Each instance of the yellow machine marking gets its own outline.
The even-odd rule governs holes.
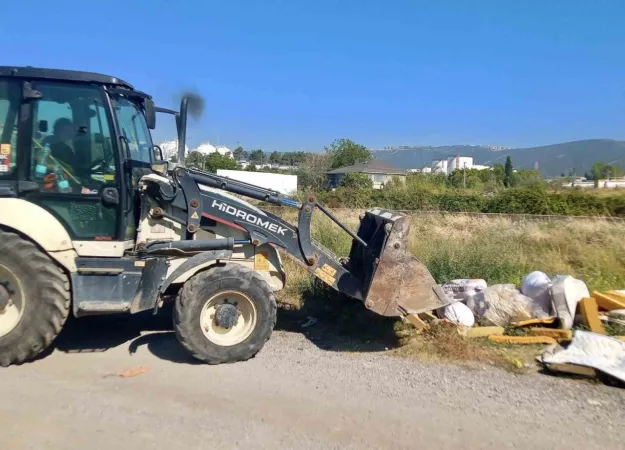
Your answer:
[[[11,154],[11,144],[9,143],[2,143],[4,144],[0,144],[0,154],[3,155],[7,155],[7,156]]]
[[[336,273],[336,269],[335,269],[327,264],[324,264],[322,268],[322,270],[332,277],[333,278],[335,278]]]
[[[315,275],[323,281],[332,286],[335,282],[335,277],[329,274],[325,271],[318,267],[315,271]]]
[[[192,219],[199,219],[199,216],[197,212],[193,212],[193,214],[191,216]]]

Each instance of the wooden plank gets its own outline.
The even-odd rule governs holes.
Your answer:
[[[428,325],[415,314],[406,314],[408,315],[404,316],[406,320],[415,326],[418,330],[422,330],[428,328]]]
[[[494,342],[512,344],[557,344],[557,341],[553,338],[545,336],[503,336],[491,335],[488,339]]]
[[[611,294],[604,294],[596,291],[592,293],[592,297],[596,299],[597,306],[608,311],[618,309],[625,309],[625,301],[620,300],[619,297],[614,296]]]
[[[487,337],[493,335],[503,335],[504,331],[504,327],[494,326],[490,326],[486,327],[475,327],[468,329],[466,335],[468,338],[472,338]]]
[[[604,327],[599,318],[597,301],[594,297],[582,299],[578,304],[578,308],[582,316],[584,323],[590,331],[602,334],[606,334]]]
[[[572,364],[562,363],[548,363],[546,365],[548,369],[557,372],[561,372],[591,377],[595,377],[596,373],[595,369],[589,367]]]
[[[625,293],[613,290],[610,290],[606,292],[606,294],[619,300],[625,303]]]
[[[511,323],[512,326],[516,327],[520,327],[532,325],[537,325],[541,324],[548,325],[555,323],[557,319],[557,317],[549,317],[551,318],[539,319],[537,318],[520,321]]]
[[[436,320],[439,318],[436,316],[431,312],[424,312],[418,314],[420,319],[424,320]]]
[[[572,330],[566,330],[549,328],[535,327],[529,330],[530,335],[535,336],[546,336],[551,337],[558,340],[571,340],[573,335]]]

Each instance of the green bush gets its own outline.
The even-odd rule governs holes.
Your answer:
[[[356,208],[379,207],[400,210],[435,210],[451,212],[473,212],[511,214],[557,215],[582,216],[604,216],[625,217],[625,192],[604,193],[588,192],[580,190],[553,192],[541,186],[505,189],[500,189],[490,193],[468,190],[460,190],[431,185],[427,186],[425,179],[415,176],[409,176],[405,184],[397,183],[388,188],[376,190],[367,188],[340,187],[332,191],[325,191],[318,194],[318,200],[329,207],[340,208]]]

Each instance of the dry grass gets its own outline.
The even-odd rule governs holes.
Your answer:
[[[448,322],[439,322],[422,333],[418,334],[408,327],[395,327],[402,329],[396,331],[402,336],[399,347],[393,351],[396,355],[404,357],[415,357],[421,360],[432,361],[449,361],[458,362],[470,365],[475,362],[485,363],[518,373],[526,372],[535,366],[534,357],[539,354],[543,347],[539,345],[526,345],[522,346],[516,345],[499,344],[491,342],[486,338],[469,339],[459,334],[458,327]]]

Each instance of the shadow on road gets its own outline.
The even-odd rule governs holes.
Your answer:
[[[321,349],[329,351],[370,352],[382,351],[399,346],[399,342],[395,332],[396,320],[382,317],[367,311],[361,303],[326,292],[305,292],[303,307],[297,310],[279,307],[276,330],[300,333]],[[150,312],[133,315],[118,315],[87,317],[79,319],[70,318],[60,335],[55,342],[55,348],[66,353],[101,352],[127,344],[129,353],[134,354],[139,348],[144,346],[153,354],[162,359],[177,363],[190,364],[197,363],[178,342],[172,327],[172,317],[171,305],[167,305],[155,316]]]
[[[182,347],[179,343],[172,328],[171,313],[171,307],[166,306],[155,316],[150,312],[133,315],[116,315],[87,317],[79,319],[70,318],[68,322],[55,342],[55,348],[61,351],[69,353],[86,353],[103,352],[113,348],[127,344],[129,354],[135,354],[140,347],[145,346],[151,353],[160,358],[171,362],[193,364],[197,362]]]
[[[397,329],[401,322],[394,318],[382,317],[366,309],[362,302],[337,293],[323,284],[315,282],[311,287],[302,293],[302,306],[298,309],[283,309],[279,311],[276,329],[301,333],[321,349],[333,351],[366,352],[382,351],[400,346],[400,340],[397,333]]]

